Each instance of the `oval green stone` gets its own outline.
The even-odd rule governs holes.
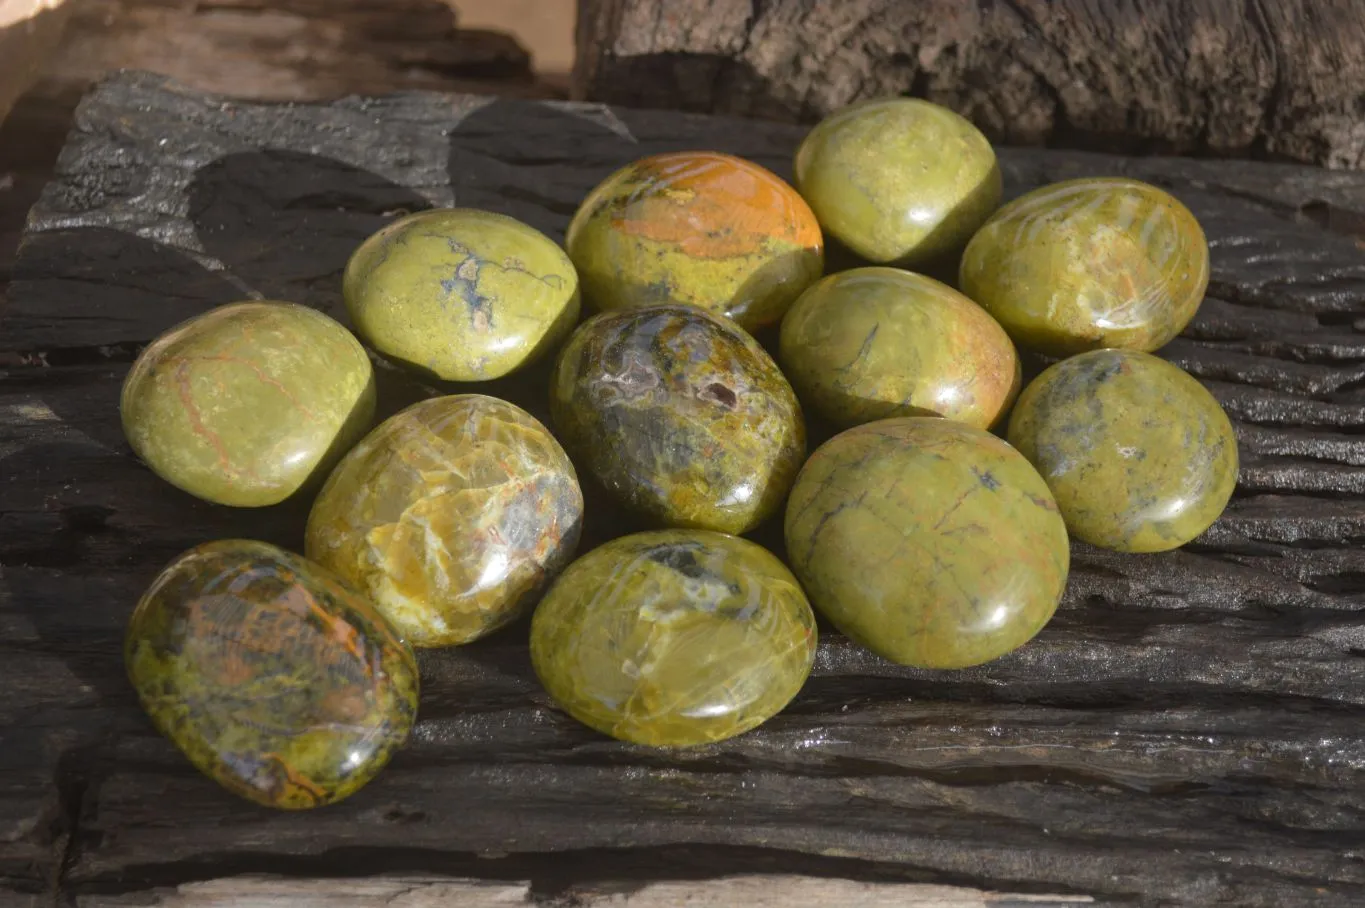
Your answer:
[[[580,304],[577,273],[563,250],[546,235],[511,217],[474,209],[440,209],[416,213],[396,220],[366,240],[348,261],[343,280],[343,296],[359,336],[386,356],[446,380],[472,382],[499,378],[540,357],[558,344],[577,322]]]
[[[155,339],[137,358],[122,387],[121,414],[124,432],[135,453],[160,477],[188,493],[218,504],[255,508],[282,502],[326,470],[367,430],[375,411],[374,377],[369,359],[362,345],[336,321],[313,309],[285,302],[249,301],[222,306],[180,324]]]
[[[848,270],[822,279],[799,298],[782,323],[779,359],[803,402],[835,425],[850,426],[889,417],[937,415],[989,429],[1016,397],[1021,381],[1020,363],[1008,335],[984,310],[951,288],[928,277],[893,268],[869,267]]]
[[[571,558],[580,536],[584,503],[573,466],[559,444],[539,422],[515,405],[489,396],[467,394],[435,398],[417,403],[385,421],[358,444],[339,464],[316,499],[306,530],[306,553],[366,593],[414,646],[467,644],[515,620]]]
[[[1236,485],[1238,470],[1237,440],[1230,421],[1216,399],[1197,380],[1163,359],[1135,351],[1100,350],[1067,359],[1042,372],[1022,393],[1010,419],[1008,440],[1038,468],[1050,487],[1072,535],[1094,545],[1122,552],[1156,552],[1176,548],[1197,537],[1221,515]]]
[[[734,323],[691,306],[666,305],[603,313],[585,322],[568,340],[554,368],[550,405],[553,424],[570,454],[624,505],[665,525],[741,533],[752,529],[779,509],[805,455],[805,430],[801,409],[789,384],[762,346]]]
[[[1140,181],[1117,178],[1086,178],[1044,186],[1005,205],[973,237],[962,258],[959,284],[964,293],[994,315],[1020,347],[1055,356],[1066,356],[1102,347],[1155,351],[1179,334],[1194,316],[1202,301],[1209,277],[1209,254],[1203,231],[1191,212],[1170,194]]]
[[[983,430],[941,418],[913,417],[872,422],[841,433],[816,450],[800,474],[787,505],[784,530],[790,563],[816,608],[850,638],[891,661],[926,668],[959,668],[987,662],[1024,645],[1051,619],[1064,589],[1069,567],[1069,547],[1065,526],[1046,484],[1025,459],[1008,444]]]
[[[267,806],[288,809],[314,808],[349,796],[371,780],[407,738],[416,714],[419,682],[414,655],[370,603],[323,568],[267,543],[226,539],[196,547],[176,558],[154,581],[136,607],[127,630],[125,653],[128,675],[153,723],[196,767],[234,793]]]
[[[889,98],[857,103],[832,114],[815,126],[800,145],[795,158],[795,183],[824,230],[867,261],[878,264],[921,265],[958,253],[1001,201],[1002,180],[994,151],[985,136],[963,117],[941,106],[912,98]]]
[[[575,561],[554,584],[534,613],[531,631],[532,666],[553,699],[573,717],[596,730],[628,742],[661,747],[680,747],[720,741],[754,728],[783,709],[799,691],[813,666],[817,637],[814,615],[794,576],[774,555],[748,540],[713,532],[669,530],[635,534],[613,540]]]

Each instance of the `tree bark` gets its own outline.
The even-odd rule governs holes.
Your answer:
[[[1155,152],[1286,159],[1341,168],[1365,168],[1365,15],[1358,0],[916,0],[580,0],[574,97],[630,105],[740,114],[799,122],[812,121],[853,100],[908,93],[949,107],[970,118],[995,142],[1139,153]]]

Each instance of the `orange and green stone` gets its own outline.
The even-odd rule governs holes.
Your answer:
[[[369,602],[325,569],[267,543],[226,539],[199,546],[179,556],[155,580],[136,607],[127,631],[125,655],[129,677],[154,725],[182,751],[197,768],[239,796],[275,808],[306,809],[347,798],[372,779],[407,738],[417,712],[419,680],[414,654]]]
[[[782,323],[779,354],[786,373],[805,405],[825,419],[844,427],[890,417],[936,415],[989,429],[1001,416],[1017,395],[1021,380],[1020,363],[1008,335],[984,310],[946,285],[915,273],[882,266],[852,269],[822,279],[800,296]]]
[[[895,663],[943,670],[976,665],[1005,655],[1031,640],[1052,617],[1064,589],[1069,567],[1069,546],[1065,525],[1045,481],[1017,451],[990,433],[952,420],[911,416],[864,424],[839,434],[816,450],[801,472],[786,507],[785,532],[789,561],[815,607],[851,639]]]
[[[395,221],[366,240],[353,254],[343,276],[343,293],[350,316],[360,336],[383,355],[445,380],[471,382],[500,378],[546,354],[567,335],[577,321],[580,307],[578,277],[561,247],[539,231],[506,215],[474,209],[440,209],[416,213]]]
[[[1008,440],[1035,465],[1050,487],[1072,535],[1093,545],[1122,552],[1156,552],[1176,548],[1197,537],[1221,515],[1237,483],[1238,445],[1231,423],[1217,400],[1197,380],[1163,359],[1135,351],[1101,350],[1067,359],[1047,369],[1023,391],[1009,421]]]
[[[1020,347],[1058,357],[1101,348],[1123,348],[1149,352],[1160,348],[1184,330],[1201,304],[1209,277],[1209,252],[1203,231],[1191,212],[1169,193],[1142,182],[1120,178],[1086,178],[1044,186],[1005,205],[974,235],[961,260],[959,287],[995,317]]]
[[[704,531],[662,530],[616,538],[575,561],[555,583],[535,611],[530,635],[533,667],[552,698],[575,719],[603,733],[628,742],[659,747],[682,747],[717,742],[754,728],[781,711],[799,691],[812,668],[818,638],[813,612],[793,574],[763,547],[737,537]]]
[[[763,347],[733,322],[691,306],[669,305],[602,313],[581,325],[562,350],[552,377],[550,409],[557,434],[576,461],[622,504],[661,525],[744,533],[777,512],[800,467],[806,448],[804,418],[792,388]]]
[[[801,144],[795,158],[795,183],[826,233],[872,264],[924,266],[960,252],[974,233],[1001,202],[1002,180],[994,151],[985,136],[963,117],[941,106],[912,98],[889,98],[857,103],[834,113],[815,126]]]
[[[572,557],[580,535],[584,502],[573,466],[559,444],[540,423],[520,408],[494,397],[466,394],[429,399],[411,406],[382,423],[341,461],[316,499],[306,530],[306,554],[364,591],[413,646],[426,647],[468,643],[516,619]]]
[[[327,470],[369,427],[375,411],[374,377],[369,359],[362,345],[336,321],[315,310],[287,302],[247,301],[222,306],[186,321],[159,336],[139,356],[125,380],[120,405],[123,430],[134,452],[160,477],[188,493],[217,504],[245,507],[269,506],[285,500]]]
[[[796,191],[768,170],[738,157],[714,152],[678,152],[643,158],[612,174],[586,197],[568,227],[566,246],[582,280],[587,303],[602,311],[674,302],[691,304],[734,319],[751,332],[776,323],[799,293],[823,273],[823,244],[820,228],[809,207]]]

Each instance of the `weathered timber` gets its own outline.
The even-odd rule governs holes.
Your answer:
[[[580,0],[573,96],[608,103],[798,120],[817,118],[855,99],[903,93],[924,97],[965,114],[998,142],[1117,151],[1269,156],[1350,168],[1365,168],[1365,17],[1357,0],[1141,0],[980,0]]]
[[[339,315],[339,274],[348,253],[365,235],[403,210],[454,203],[503,210],[559,238],[578,201],[605,174],[638,155],[669,149],[718,147],[786,173],[800,127],[704,116],[424,93],[317,105],[251,105],[203,96],[148,76],[126,75],[104,84],[82,104],[56,176],[31,215],[0,333],[0,551],[0,885],[92,905],[178,903],[188,884],[251,873],[303,878],[400,874],[531,882],[535,897],[558,897],[601,882],[793,873],[864,881],[933,883],[993,891],[1088,896],[1103,904],[1355,905],[1365,901],[1365,223],[1365,175],[1276,165],[1002,149],[1008,193],[1083,174],[1127,174],[1166,186],[1195,210],[1211,238],[1214,282],[1198,320],[1165,353],[1207,383],[1236,420],[1244,462],[1240,489],[1224,519],[1182,552],[1126,557],[1077,546],[1065,606],[1035,642],[994,664],[957,672],[896,668],[827,631],[812,680],[790,709],[762,729],[725,743],[673,755],[613,743],[577,725],[549,705],[529,669],[524,624],[469,647],[424,654],[421,720],[412,743],[370,787],[333,809],[285,816],[237,800],[195,773],[140,713],[121,669],[121,632],[136,597],[162,564],[192,543],[237,535],[298,547],[307,501],[254,512],[212,507],[171,490],[135,461],[118,431],[118,385],[141,344],[181,318],[248,293],[296,299]],[[384,412],[440,390],[382,368]],[[534,372],[493,389],[541,413],[544,376]],[[613,513],[599,508],[587,521],[592,540],[621,530]]]

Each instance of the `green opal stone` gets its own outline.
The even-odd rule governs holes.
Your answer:
[[[226,540],[201,545],[181,555],[156,578],[135,609],[126,633],[125,656],[129,677],[154,725],[200,770],[239,796],[268,806],[287,809],[313,808],[343,799],[370,781],[405,741],[416,715],[419,680],[414,655],[372,605],[326,570],[276,546],[254,541]]]
[[[888,417],[938,415],[987,429],[996,422],[1016,397],[1021,381],[1020,363],[1008,335],[983,309],[949,287],[930,278],[890,267],[857,268],[828,276],[806,291],[796,302],[782,323],[779,354],[785,371],[805,405],[836,425],[850,426]]]
[[[359,336],[385,355],[446,380],[470,382],[497,379],[540,357],[560,342],[577,321],[580,303],[577,273],[564,251],[544,234],[508,216],[474,209],[437,209],[397,219],[365,241],[352,256],[343,275],[343,296]]]
[[[987,662],[1024,645],[1051,619],[1063,592],[1070,563],[1066,528],[1046,484],[1025,459],[1008,444],[983,430],[945,419],[912,416],[870,423],[842,432],[816,450],[799,475],[786,509],[785,532],[789,561],[815,607],[850,638],[891,661],[926,668],[959,668]]]
[[[153,341],[136,360],[122,387],[121,414],[124,432],[135,453],[159,476],[186,492],[219,504],[253,508],[280,503],[326,470],[367,430],[375,411],[374,377],[369,359],[362,345],[337,322],[316,310],[290,303],[247,301],[219,307],[174,327]]]
[[[732,319],[751,331],[777,323],[796,296],[823,273],[823,238],[814,214],[795,190],[767,169],[732,155],[704,151],[666,153],[637,160],[609,176],[585,198],[566,231],[566,247],[582,278],[588,303],[601,311],[674,302],[692,304]]]
[[[661,747],[682,747],[720,741],[754,728],[783,709],[799,691],[812,668],[817,639],[814,615],[794,576],[774,555],[748,540],[708,531],[664,530],[619,537],[578,559],[562,574],[536,609],[531,630],[532,666],[553,699],[573,717],[596,730],[628,742]]]
[[[1116,178],[1086,178],[1044,186],[1000,208],[972,239],[962,258],[959,284],[964,293],[990,312],[1021,347],[1054,356],[1065,356],[1099,348],[1158,349],[1180,333],[1193,318],[1203,298],[1209,276],[1209,255],[1204,233],[1191,212],[1170,194],[1140,181]]]
[[[832,114],[815,126],[802,143],[795,157],[795,183],[825,231],[867,261],[877,264],[922,265],[958,253],[1001,201],[1002,180],[993,149],[985,136],[964,118],[943,107],[915,98],[888,98],[857,103]]]
[[[568,340],[554,368],[550,404],[553,423],[568,452],[621,503],[663,525],[746,533],[778,510],[806,454],[803,413],[789,384],[765,350],[735,323],[692,306],[665,305],[603,313],[585,322]]]
[[[537,420],[511,403],[483,395],[465,394],[423,400],[390,418],[365,437],[339,464],[316,499],[306,530],[306,554],[365,592],[413,646],[461,645],[486,635],[517,618],[571,558],[580,534],[584,503],[573,466],[559,444]]]
[[[1235,487],[1238,471],[1237,441],[1231,423],[1216,399],[1195,379],[1167,361],[1136,351],[1100,350],[1067,359],[1047,369],[1024,389],[1010,419],[1008,440],[1035,465],[1049,485],[1072,535],[1096,546],[1124,552],[1156,552],[1176,548],[1197,537],[1221,515]]]

